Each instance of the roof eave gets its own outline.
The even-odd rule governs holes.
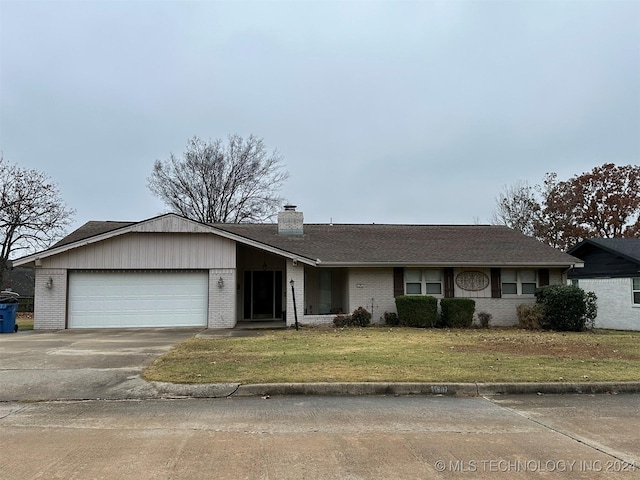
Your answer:
[[[455,267],[486,268],[490,267],[497,268],[504,267],[515,268],[519,267],[534,268],[580,268],[584,267],[584,262],[577,261],[573,262],[505,262],[498,263],[480,262],[377,262],[340,262],[322,261],[322,267],[397,267],[399,266],[411,268],[432,268]]]
[[[585,239],[567,251],[568,254],[573,255],[572,251],[573,252],[579,250],[587,244],[598,248],[609,253],[616,255],[626,260],[636,264],[640,265],[640,261],[639,259],[622,252],[614,248],[601,244],[596,241],[598,239]]]

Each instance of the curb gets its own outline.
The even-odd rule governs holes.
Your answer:
[[[290,383],[244,384],[231,383],[225,384],[178,384],[151,382],[159,396],[167,398],[210,398],[300,395],[342,396],[379,395],[388,395],[405,396],[410,395],[472,397],[500,395],[535,394],[601,394],[640,393],[640,383],[632,382],[564,383],[398,383],[388,382],[342,383]]]

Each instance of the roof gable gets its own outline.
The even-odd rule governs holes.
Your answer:
[[[314,265],[320,263],[326,266],[366,266],[383,265],[406,266],[524,266],[569,268],[574,265],[581,266],[580,260],[504,226],[486,225],[400,225],[378,224],[308,224],[304,226],[304,235],[279,235],[275,224],[203,224],[171,213],[139,222],[88,222],[49,249],[15,261],[15,265],[24,265],[34,260],[131,232],[152,233],[157,232],[214,234],[273,253]]]
[[[30,264],[38,259],[55,255],[76,248],[99,242],[121,235],[132,233],[171,233],[214,234],[232,240],[241,242],[274,253],[287,256],[287,252],[283,252],[269,245],[263,245],[254,240],[240,237],[232,232],[221,230],[214,225],[205,224],[171,213],[138,222],[116,222],[108,221],[102,222],[92,221],[88,222],[46,250],[17,259],[12,263],[17,266]],[[299,261],[310,264],[315,264],[314,260],[300,256]]]
[[[586,239],[571,248],[567,253],[578,256],[590,246],[597,248],[618,256],[635,263],[640,264],[640,238],[594,238],[590,239]]]
[[[615,238],[611,239],[586,239],[570,249],[569,253],[582,259],[585,263],[585,267],[579,271],[573,271],[568,275],[572,278],[607,278],[637,276],[640,271],[640,239],[630,238]]]

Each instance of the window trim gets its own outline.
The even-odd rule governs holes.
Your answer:
[[[631,296],[632,306],[640,308],[640,301],[636,302],[636,294],[638,294],[640,300],[640,277],[632,277],[631,280]],[[637,289],[634,285],[634,280],[637,280],[638,284],[638,288]]]
[[[538,269],[514,268],[503,268],[501,271],[501,278],[500,282],[501,292],[503,297],[511,298],[520,296],[523,297],[534,297],[536,288],[539,288],[539,282],[540,282]],[[523,281],[522,274],[524,272],[533,272],[535,278],[535,282],[527,281]],[[507,282],[504,281],[504,272],[515,272],[515,282],[511,281]],[[515,283],[516,289],[516,293],[505,293],[504,285],[509,284],[511,285]],[[530,293],[523,293],[523,285],[535,284],[534,292]]]
[[[410,296],[425,296],[444,297],[444,268],[406,268],[404,272],[403,280],[404,294]],[[408,293],[407,284],[418,284],[417,279],[410,279],[413,281],[409,281],[408,276],[412,273],[416,273],[420,272],[420,293]],[[438,272],[440,280],[436,282],[431,279],[427,279],[427,272]],[[427,293],[427,287],[433,285],[439,285],[439,293]]]

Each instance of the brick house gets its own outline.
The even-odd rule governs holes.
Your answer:
[[[377,323],[385,311],[395,312],[395,296],[407,294],[474,298],[477,310],[493,314],[492,325],[511,325],[517,323],[516,308],[518,304],[535,302],[534,290],[541,285],[566,283],[569,269],[582,265],[580,260],[503,226],[477,225],[303,224],[303,213],[288,205],[279,215],[277,224],[202,224],[171,213],[138,222],[88,222],[48,249],[13,261],[15,265],[36,268],[35,329],[155,327],[197,326],[211,328],[232,328],[241,322],[271,322],[290,325],[294,323],[293,290],[300,324],[330,323],[338,312],[348,313],[363,305]]]
[[[583,240],[567,252],[581,259],[584,263],[584,267],[579,269],[571,270],[568,275],[571,282],[586,291],[594,292],[597,297],[598,312],[594,327],[624,330],[640,330],[640,238],[615,238],[605,239],[595,238]]]

